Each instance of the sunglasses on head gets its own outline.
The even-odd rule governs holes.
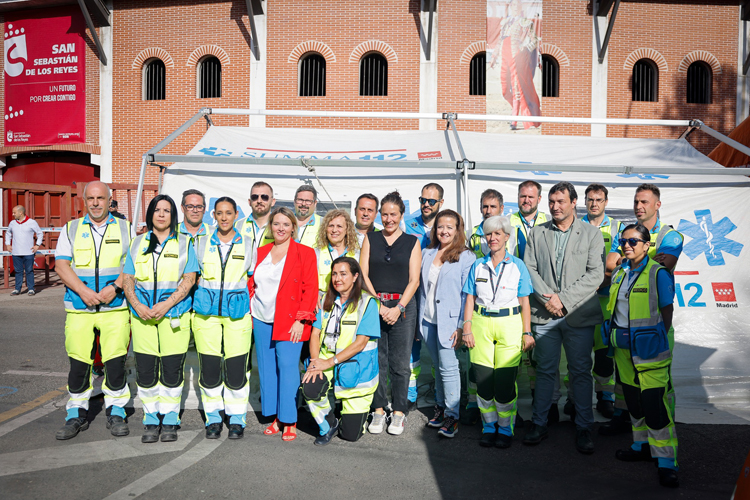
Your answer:
[[[634,247],[640,242],[644,243],[648,243],[648,241],[642,239],[636,238],[629,238],[625,239],[621,239],[620,242],[620,247],[624,247],[628,244],[631,248]]]
[[[432,207],[436,205],[440,200],[434,199],[430,199],[422,197],[419,197],[419,201],[422,206],[426,203],[427,203]]]
[[[251,194],[250,197],[251,201],[257,201],[259,197],[264,201],[266,201],[266,202],[270,200],[270,196],[267,194]]]

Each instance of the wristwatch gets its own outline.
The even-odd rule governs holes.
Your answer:
[[[400,302],[396,304],[401,313],[403,313],[405,312],[405,308]]]
[[[333,357],[334,366],[338,364],[339,362],[336,356]]]
[[[523,335],[527,335],[533,337],[533,336],[532,332],[523,332]]]
[[[110,284],[113,286],[116,292],[116,294],[121,294],[123,291],[124,290],[115,283]]]

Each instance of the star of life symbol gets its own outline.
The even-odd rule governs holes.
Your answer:
[[[16,77],[22,75],[24,70],[24,62],[28,60],[26,37],[24,28],[14,28],[13,24],[7,24],[4,36],[4,68],[6,73],[11,77]]]
[[[704,210],[695,210],[696,223],[681,219],[677,230],[693,239],[683,246],[683,251],[692,261],[701,254],[706,255],[707,263],[711,266],[718,266],[725,265],[723,251],[736,257],[740,255],[744,245],[726,236],[738,227],[726,216],[716,223],[713,222],[710,210]]]
[[[86,232],[84,232],[83,234],[82,232],[82,237],[85,238],[86,238],[90,237],[90,233]]]

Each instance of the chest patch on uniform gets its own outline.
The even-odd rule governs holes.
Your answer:
[[[357,324],[357,322],[353,320],[350,320],[346,321],[342,321],[341,324],[347,326],[352,326]]]
[[[244,260],[244,255],[232,255],[232,259],[243,260]]]
[[[119,244],[120,242],[120,240],[118,239],[109,239],[105,240],[105,243],[109,244],[116,243],[114,244]]]
[[[610,242],[611,240],[611,238],[606,236],[604,238],[605,243],[606,242]]]
[[[486,278],[477,278],[476,281],[476,283],[485,283],[489,280]]]
[[[635,288],[631,291],[634,293],[647,293],[648,291],[648,289],[646,288]]]
[[[165,258],[178,258],[178,254],[166,253],[164,255]]]

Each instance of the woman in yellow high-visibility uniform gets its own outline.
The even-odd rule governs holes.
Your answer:
[[[146,213],[147,232],[133,239],[124,266],[124,291],[131,309],[131,328],[137,373],[136,380],[139,396],[143,405],[145,431],[142,436],[142,443],[158,442],[161,431],[161,442],[176,441],[183,382],[183,371],[190,335],[190,310],[193,303],[189,293],[195,281],[198,265],[190,237],[177,232],[177,207],[172,198],[166,195],[158,195],[151,200]]]
[[[672,390],[671,370],[673,339],[669,334],[672,324],[674,292],[674,279],[666,268],[648,256],[651,232],[642,224],[632,224],[625,227],[619,240],[625,259],[613,272],[608,307],[611,317],[602,327],[602,336],[617,364],[617,381],[622,384],[625,399],[631,418],[634,443],[630,448],[616,451],[616,458],[623,461],[657,461],[660,485],[667,487],[678,487],[677,441],[674,418],[674,394]]]
[[[319,285],[319,293],[321,297],[326,293],[330,280],[332,262],[339,257],[346,256],[359,260],[360,250],[355,226],[348,213],[342,210],[336,209],[328,212],[322,220],[314,247],[318,263]]]

